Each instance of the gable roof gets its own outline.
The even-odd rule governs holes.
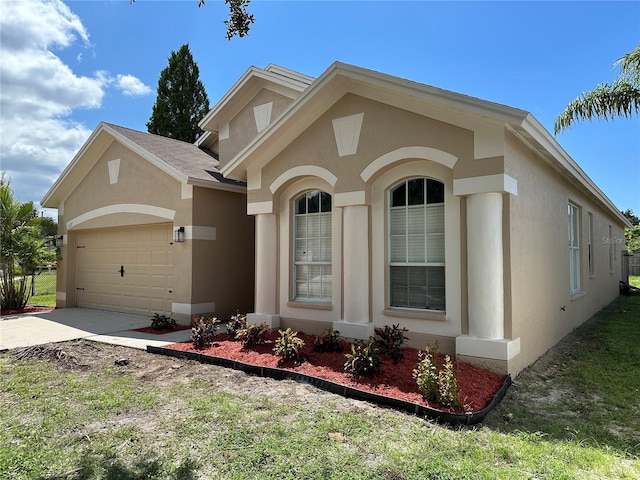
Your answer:
[[[244,192],[246,186],[244,182],[224,178],[220,172],[217,155],[186,142],[143,132],[104,122],[101,122],[64,170],[40,202],[44,208],[57,208],[63,202],[89,171],[112,142],[117,141],[181,183],[216,189]]]
[[[427,85],[336,61],[312,83],[289,107],[282,116],[265,129],[234,157],[221,167],[221,172],[227,177],[246,180],[246,165],[262,166],[279,153],[345,94],[351,93],[409,111],[475,131],[486,124],[504,127],[515,135],[569,181],[594,198],[624,224],[629,223],[607,196],[603,193],[536,118],[527,111]],[[229,102],[231,90],[224,98]]]
[[[294,100],[313,83],[314,78],[274,64],[270,64],[263,69],[252,66],[239,78],[229,90],[203,118],[198,125],[206,132],[196,141],[196,145],[211,145],[217,137],[221,124],[227,121],[237,114],[240,109],[262,89],[268,89]]]

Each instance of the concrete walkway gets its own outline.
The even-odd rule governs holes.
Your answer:
[[[89,340],[141,349],[146,349],[146,345],[161,346],[190,340],[191,330],[186,330],[159,335],[132,331],[133,329],[150,326],[152,317],[82,308],[64,308],[48,312],[0,317],[0,351],[54,342],[59,342],[84,338]]]

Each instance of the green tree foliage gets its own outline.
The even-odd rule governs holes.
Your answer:
[[[226,39],[231,40],[234,36],[243,37],[249,34],[250,26],[254,21],[254,15],[248,13],[247,9],[250,4],[250,0],[225,0],[225,4],[229,5],[229,18],[224,21],[227,28]],[[198,7],[201,7],[205,5],[205,0],[198,0]],[[130,0],[133,4],[136,0]]]
[[[0,266],[1,270],[0,287],[0,302],[2,310],[22,308],[26,305],[31,291],[27,288],[28,277],[34,273],[38,266],[43,264],[49,255],[37,223],[37,214],[32,201],[22,203],[16,199],[8,181],[6,181],[3,174],[0,180]]]
[[[633,228],[625,228],[625,238],[626,250],[630,253],[640,253],[640,218],[633,213],[633,210],[629,209],[621,212],[627,219],[631,224]]]
[[[177,52],[172,52],[168,60],[168,66],[161,71],[157,89],[157,96],[150,120],[146,125],[150,134],[151,133],[192,143],[204,132],[197,126],[199,122],[209,110],[209,101],[204,86],[199,78],[199,69],[189,49],[188,44],[184,44]]]
[[[637,226],[640,225],[640,218],[634,214],[632,209],[628,209],[626,210],[621,212],[633,226]]]
[[[597,86],[589,92],[583,92],[581,96],[569,103],[564,111],[556,119],[554,129],[555,135],[568,128],[576,121],[595,118],[610,119],[618,117],[629,117],[640,112],[640,44],[635,49],[618,60],[615,64],[620,70],[618,77],[610,84],[602,84]]]
[[[630,229],[625,229],[625,240],[626,248],[629,253],[640,253],[640,225],[636,225]]]

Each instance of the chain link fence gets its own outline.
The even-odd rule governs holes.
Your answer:
[[[31,296],[55,295],[56,289],[56,267],[40,267],[36,273],[31,276],[29,285],[28,286],[31,292]]]

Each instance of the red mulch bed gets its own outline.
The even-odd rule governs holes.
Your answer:
[[[146,327],[135,329],[132,331],[147,333],[158,334],[158,335],[180,331],[184,330],[191,329],[191,326],[177,324],[169,329],[155,329],[151,327]]]
[[[452,413],[477,412],[487,407],[491,402],[495,393],[502,387],[505,377],[463,362],[457,362],[457,381],[459,386],[462,408],[444,408],[439,405],[430,403],[424,400],[412,376],[412,371],[416,368],[418,360],[418,349],[404,348],[404,359],[395,365],[387,358],[383,357],[382,373],[372,379],[362,377],[358,383],[354,382],[350,373],[344,371],[345,354],[350,347],[345,348],[344,352],[325,352],[321,353],[313,351],[314,337],[300,332],[297,335],[305,341],[304,350],[308,357],[307,361],[299,365],[289,363],[283,364],[280,357],[273,353],[274,341],[278,336],[278,332],[272,332],[270,340],[265,344],[243,349],[240,341],[229,340],[225,334],[216,335],[212,346],[203,350],[196,350],[191,342],[174,344],[167,347],[174,350],[194,352],[211,356],[234,360],[253,365],[288,369],[297,372],[361,390],[405,401],[417,403],[432,408]]]
[[[54,307],[27,306],[21,309],[2,310],[0,313],[1,316],[15,315],[20,314],[26,314],[33,313],[46,312],[54,310]]]

